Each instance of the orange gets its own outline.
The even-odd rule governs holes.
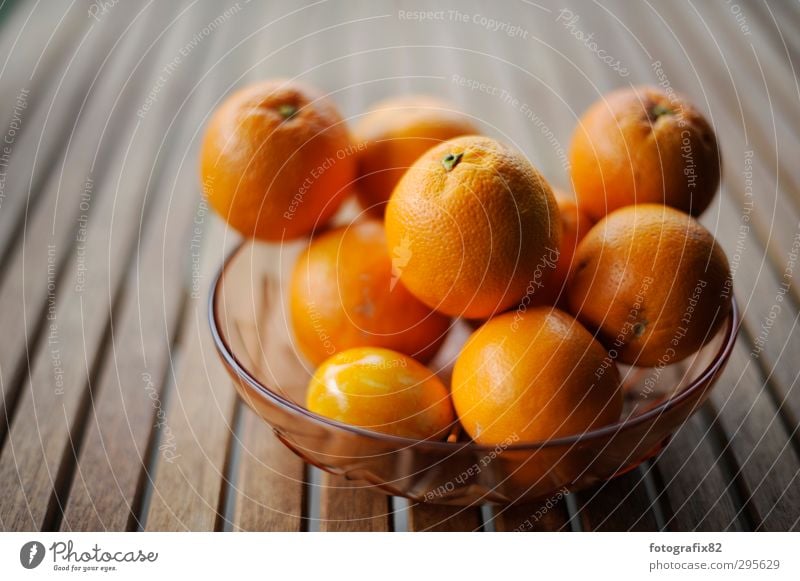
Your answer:
[[[424,152],[443,141],[459,136],[479,133],[467,116],[457,111],[448,103],[432,97],[420,95],[409,95],[384,100],[376,105],[360,119],[354,128],[354,140],[359,144],[358,167],[358,200],[369,213],[377,217],[382,217],[387,202],[395,186],[405,172]]]
[[[693,218],[682,212],[665,206],[651,204],[627,207],[613,212],[593,227],[578,246],[567,287],[567,299],[571,311],[591,329],[597,329],[611,354],[624,363],[646,366],[665,365],[682,359],[695,352],[712,337],[729,313],[731,300],[730,271],[727,259],[712,234]]]
[[[214,113],[206,130],[201,150],[201,172],[204,190],[210,204],[228,223],[245,236],[270,241],[300,237],[325,223],[337,210],[355,174],[355,150],[343,121],[332,102],[316,89],[294,81],[270,80],[251,85],[231,95]]]
[[[395,269],[410,291],[429,306],[450,315],[471,318],[487,317],[516,305],[529,290],[547,282],[553,271],[549,256],[558,249],[560,233],[558,210],[550,187],[544,178],[521,154],[490,138],[475,136],[464,136],[443,143],[426,152],[401,179],[389,201],[385,218],[387,238]]]
[[[571,175],[579,205],[592,219],[597,220],[615,209],[636,203],[662,203],[696,216],[703,212],[713,199],[720,182],[720,160],[717,141],[713,130],[702,114],[683,97],[651,87],[618,89],[592,105],[581,118],[572,140],[570,155]]]
[[[452,381],[452,399],[463,428],[477,443],[489,444],[516,441],[541,441],[585,432],[619,420],[623,402],[618,370],[604,349],[581,324],[562,311],[548,307],[538,307],[522,313],[510,312],[491,319],[471,335],[456,361]]]
[[[336,354],[320,365],[311,379],[307,394],[307,408],[314,413],[348,424],[388,434],[417,439],[445,439],[455,419],[448,391],[439,378],[423,365],[410,357],[387,349],[365,347],[349,349]]]
[[[532,304],[539,305],[554,304],[561,299],[577,245],[591,228],[593,224],[586,214],[579,208],[573,198],[558,190],[554,190],[556,202],[558,207],[561,220],[561,233],[560,244],[558,253],[553,255],[555,271],[548,284],[545,288],[537,289],[532,296]]]
[[[372,346],[390,348],[427,361],[437,352],[449,329],[449,318],[435,312],[414,297],[392,274],[391,260],[387,252],[384,228],[379,221],[368,220],[330,231],[312,240],[307,248],[297,259],[291,280],[290,299],[291,321],[298,346],[310,361],[317,364],[335,352],[354,347]]]

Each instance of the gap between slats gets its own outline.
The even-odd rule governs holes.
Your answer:
[[[43,296],[39,310],[43,315],[35,317],[23,352],[19,353],[19,359],[11,372],[11,382],[3,386],[4,398],[1,415],[5,421],[0,423],[0,454],[5,448],[6,438],[16,413],[25,379],[30,371],[28,363],[34,360],[42,341],[44,331],[47,326],[47,318],[44,316],[47,306]],[[67,154],[61,155],[62,148],[69,142],[66,124],[58,127],[56,145],[50,149],[49,156],[41,166],[41,170],[32,174],[29,191],[42,192],[49,188],[45,187],[54,183],[57,176],[55,172],[60,164],[54,163],[63,156],[65,163],[68,158]],[[103,70],[109,70],[109,67],[102,67],[93,73],[93,68],[87,67],[82,73],[80,84],[71,96],[68,109],[75,112],[74,118],[83,110],[88,98],[87,87],[93,87]],[[68,238],[70,242],[62,260],[58,261],[55,265],[53,281],[55,297],[63,286],[69,258],[75,245],[76,234],[79,227],[75,219],[75,225]],[[17,221],[14,238],[23,239],[22,233],[33,216],[38,203],[34,203],[25,209],[24,214]],[[8,264],[14,254],[10,249],[2,258],[3,262],[0,272],[0,282],[5,273],[9,271]],[[99,163],[99,170],[95,176],[97,182],[101,182],[107,174],[106,163]],[[115,153],[114,143],[101,153],[101,161],[109,159]],[[99,41],[92,51],[108,52]],[[80,43],[71,57],[70,62],[74,60],[82,46]],[[65,80],[70,69],[67,67],[58,84]],[[45,196],[44,192],[32,197],[38,202]],[[91,218],[93,204],[89,207],[88,218]],[[23,131],[29,126],[25,124]]]
[[[109,346],[111,342],[112,324],[115,315],[119,314],[120,307],[127,291],[124,282],[127,278],[127,272],[123,272],[112,291],[113,295],[111,309],[97,349],[93,354],[91,367],[75,417],[71,424],[68,440],[59,467],[53,491],[43,525],[43,530],[58,530],[73,482],[75,471],[86,432],[90,413],[94,408],[94,398],[99,395],[96,391],[103,368],[108,364]],[[163,37],[175,32],[173,27],[179,15],[173,15],[175,19],[152,43],[138,66],[144,71],[157,56],[167,48],[168,44],[164,42]],[[136,239],[127,242],[122,261],[124,265],[132,265],[135,259],[137,246]],[[152,197],[144,206],[141,221],[145,224],[157,205]],[[164,176],[164,166],[161,164],[156,166],[152,182],[156,190]],[[128,94],[121,103],[121,109],[134,101],[134,94]],[[149,16],[154,20],[159,16],[158,11]],[[104,176],[98,182],[98,187],[103,187]],[[159,46],[158,50],[151,50],[154,46]]]

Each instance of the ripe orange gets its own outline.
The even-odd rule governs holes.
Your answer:
[[[572,312],[591,329],[598,329],[603,341],[613,355],[625,363],[646,366],[665,365],[682,359],[695,352],[713,336],[728,314],[731,306],[730,269],[724,253],[710,232],[688,215],[666,206],[648,204],[628,207],[615,211],[594,226],[578,246],[567,290],[567,300]]]
[[[385,218],[387,238],[395,269],[410,291],[428,305],[447,314],[475,318],[487,317],[517,304],[531,286],[552,276],[553,268],[548,267],[548,257],[559,245],[560,223],[556,203],[549,185],[539,172],[519,153],[490,138],[475,136],[464,136],[445,142],[424,153],[402,178],[389,201]]]
[[[455,419],[448,390],[435,374],[414,359],[390,350],[370,347],[349,349],[338,353],[327,360],[316,370],[310,382],[307,394],[307,408],[314,413],[345,423],[384,433],[416,439],[443,439],[448,433]]]
[[[537,289],[532,294],[531,304],[538,305],[553,305],[563,297],[565,285],[577,245],[591,228],[593,224],[586,214],[579,209],[574,199],[566,194],[558,190],[554,190],[556,202],[558,207],[561,220],[561,234],[559,250],[554,256],[554,272],[548,285]]]
[[[713,199],[720,181],[720,160],[717,141],[713,130],[702,114],[683,97],[650,86],[615,90],[590,107],[582,117],[573,136],[570,153],[571,175],[579,205],[592,219],[597,220],[615,209],[636,203],[662,203],[696,216],[703,212]]]
[[[467,116],[457,111],[448,103],[432,97],[416,95],[391,98],[380,102],[364,115],[354,129],[354,141],[359,144],[358,167],[359,176],[357,197],[362,206],[372,215],[382,217],[387,202],[395,186],[405,172],[424,152],[443,141],[459,136],[479,133]]]
[[[355,174],[355,150],[343,121],[332,102],[316,89],[294,81],[270,80],[251,85],[231,95],[214,113],[205,133],[201,151],[201,171],[204,190],[212,207],[232,226],[245,236],[271,241],[294,238],[307,234],[327,221],[337,210]]]
[[[314,363],[318,363],[334,353],[351,347],[372,346],[390,348],[426,361],[436,353],[448,331],[450,319],[433,311],[414,297],[392,274],[392,264],[386,248],[386,240],[382,224],[374,220],[368,220],[330,231],[312,240],[307,248],[297,259],[291,280],[290,305],[292,325],[299,349]]]
[[[602,346],[573,318],[557,309],[538,307],[522,313],[509,312],[491,319],[470,336],[455,364],[452,381],[452,396],[455,409],[466,432],[477,442],[487,444],[515,441],[539,441],[580,433],[612,423],[620,418],[623,400],[618,370]]]

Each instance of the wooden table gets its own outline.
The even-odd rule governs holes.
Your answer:
[[[581,2],[445,2],[420,22],[409,11],[425,9],[425,3],[318,1],[304,6],[295,2],[14,2],[0,7],[0,129],[5,138],[0,154],[0,382],[3,394],[0,429],[0,529],[11,530],[569,530],[787,530],[800,528],[800,386],[800,334],[798,330],[800,223],[800,5],[797,1]],[[475,117],[486,133],[517,145],[557,186],[566,187],[565,156],[577,117],[602,92],[632,83],[665,83],[690,96],[714,123],[725,159],[722,192],[702,218],[730,255],[744,323],[731,361],[706,406],[681,429],[658,458],[627,475],[547,506],[456,508],[416,505],[354,486],[304,465],[276,441],[268,428],[237,399],[210,341],[206,315],[208,286],[235,237],[202,205],[197,167],[198,140],[211,111],[233,89],[255,79],[279,76],[303,78],[328,91],[347,117],[357,116],[376,99],[402,92],[424,92],[444,96]]]

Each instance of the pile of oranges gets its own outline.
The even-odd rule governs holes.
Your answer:
[[[307,407],[317,414],[363,428],[415,439],[444,439],[462,431],[475,442],[538,441],[585,432],[620,420],[624,403],[618,364],[663,367],[692,355],[716,334],[731,309],[731,276],[727,259],[713,236],[694,218],[710,205],[720,182],[720,157],[715,134],[700,112],[680,96],[644,86],[618,90],[597,101],[578,122],[570,149],[570,177],[575,197],[553,190],[544,176],[519,151],[480,133],[471,118],[434,97],[404,97],[384,101],[362,116],[351,132],[331,101],[315,89],[294,81],[272,80],[250,86],[229,97],[213,115],[202,144],[201,171],[210,205],[244,236],[270,242],[308,239],[289,281],[290,317],[296,349],[316,368],[308,388]],[[455,361],[449,386],[428,366],[459,317],[474,328]],[[355,196],[363,211],[344,227],[326,226],[349,196]]]

